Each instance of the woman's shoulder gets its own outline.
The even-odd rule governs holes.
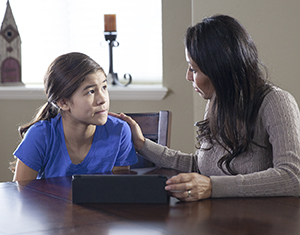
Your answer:
[[[270,90],[264,99],[263,104],[270,104],[292,103],[290,102],[295,103],[297,102],[290,92],[287,91],[282,89],[281,88],[274,85],[273,84],[270,88]]]
[[[295,99],[292,95],[292,94],[287,91],[282,89],[279,87],[272,85],[274,86],[271,86],[270,90],[266,96],[265,96],[260,108],[260,112],[262,112],[272,114],[272,116],[281,114],[282,115],[288,115],[292,113],[297,113],[299,112],[299,108],[297,103]]]

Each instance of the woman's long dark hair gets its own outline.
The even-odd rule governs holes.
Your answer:
[[[88,56],[82,53],[72,52],[60,56],[55,59],[49,66],[44,78],[44,86],[45,92],[47,96],[47,101],[38,111],[34,118],[28,123],[19,127],[19,133],[22,139],[23,138],[28,129],[34,124],[39,121],[44,120],[49,120],[55,117],[59,112],[60,114],[60,109],[57,104],[57,101],[63,98],[69,99],[78,88],[85,79],[87,75],[94,73],[99,71],[105,74],[105,73],[101,66]],[[10,163],[10,168],[14,173],[16,160]]]
[[[250,36],[237,20],[229,16],[223,15],[216,15],[205,19],[200,23],[187,29],[185,40],[185,45],[193,61],[197,64],[199,68],[210,80],[215,89],[215,94],[210,101],[207,119],[197,123],[198,129],[197,134],[198,148],[200,148],[203,141],[208,140],[212,147],[214,142],[216,142],[224,147],[227,152],[218,162],[218,166],[225,172],[224,165],[230,174],[238,174],[230,166],[231,161],[242,153],[248,150],[249,146],[253,139],[255,124],[259,109],[263,99],[270,88],[265,78],[262,68],[263,66],[259,60],[256,47]]]

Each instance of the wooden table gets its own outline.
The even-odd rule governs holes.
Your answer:
[[[114,235],[118,234],[139,235],[180,234],[188,235],[199,234],[243,234],[270,234],[274,235],[279,234],[300,234],[300,199],[291,197],[263,198],[247,198],[209,199],[197,202],[183,203],[172,197],[169,205],[163,204],[112,204],[74,205],[71,200],[71,177],[61,177],[51,179],[17,182],[0,183],[0,234],[28,234],[32,235],[43,234],[100,234]],[[170,176],[176,174],[176,171],[164,169],[151,170],[147,169],[140,169],[129,172],[133,174],[141,174],[158,173]]]

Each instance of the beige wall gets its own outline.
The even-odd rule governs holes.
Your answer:
[[[297,56],[300,57],[300,34],[299,29],[300,15],[296,12],[300,7],[300,2],[296,0],[279,1],[275,0],[254,0],[250,1],[242,0],[162,0],[163,11],[162,15],[163,35],[163,84],[171,90],[163,101],[111,101],[111,111],[120,112],[145,112],[165,109],[172,110],[173,118],[171,142],[171,147],[190,153],[194,151],[194,122],[202,117],[205,103],[193,90],[191,84],[185,81],[185,72],[187,67],[184,54],[183,37],[186,29],[191,23],[200,21],[203,17],[218,13],[233,15],[248,29],[258,47],[262,59],[269,68],[271,80],[294,95],[300,105],[300,93],[296,91],[300,86]],[[12,158],[12,153],[20,140],[17,132],[17,128],[19,124],[29,121],[38,107],[43,104],[44,100],[29,101],[19,100],[0,100],[0,181],[8,181],[12,179],[12,175],[7,168],[9,162]],[[140,59],[148,60],[141,54]]]
[[[45,101],[37,101],[15,100],[0,100],[0,153],[0,182],[5,181],[10,181],[12,178],[12,173],[8,170],[9,162],[13,160],[12,154],[20,140],[18,133],[18,126],[27,122],[30,121],[37,108]]]

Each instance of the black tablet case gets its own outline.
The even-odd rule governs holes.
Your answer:
[[[169,203],[170,197],[165,189],[167,177],[162,175],[73,175],[72,180],[72,201],[74,204],[89,203]]]

